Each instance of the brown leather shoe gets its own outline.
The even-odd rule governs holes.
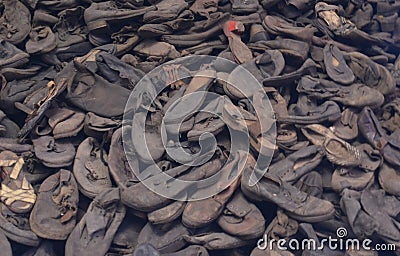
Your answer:
[[[266,173],[260,181],[253,186],[249,185],[251,181],[252,175],[251,176],[252,170],[247,168],[243,173],[241,185],[242,192],[247,196],[253,200],[261,201],[260,200],[273,202],[283,209],[286,210],[287,214],[293,218],[303,221],[310,222],[319,222],[333,218],[335,211],[333,204],[329,201],[316,198],[317,197],[310,196],[293,186],[292,186],[273,175]]]
[[[126,208],[120,203],[119,188],[110,188],[102,191],[92,202],[89,206],[87,211],[80,221],[75,227],[67,240],[65,248],[65,256],[75,256],[87,254],[94,255],[105,255],[109,248],[116,233],[126,214]]]
[[[106,164],[107,154],[100,147],[96,139],[89,137],[79,145],[76,156],[74,162],[73,168],[73,172],[79,187],[80,192],[88,197],[93,198],[99,194],[105,189],[111,188],[112,186],[108,168]]]
[[[209,198],[196,201],[192,201],[188,202],[183,213],[182,218],[182,223],[186,226],[192,228],[204,227],[205,226],[216,220],[223,210],[226,204],[233,194],[240,183],[240,179],[241,173],[244,170],[239,168],[245,168],[245,164],[246,158],[242,153],[238,153],[233,159],[229,159],[225,166],[220,170],[221,178],[216,183],[211,185],[215,188],[218,188],[228,181],[228,177],[232,175],[237,175],[230,185],[222,191],[215,195]],[[210,189],[209,187],[204,189]]]
[[[325,153],[329,161],[336,164],[343,166],[357,166],[361,164],[361,156],[359,150],[355,147],[334,135],[331,130],[321,125],[317,124],[314,124],[305,126],[301,129],[303,133],[313,144],[318,145],[323,145]]]
[[[219,218],[217,222],[220,227],[227,233],[241,238],[245,240],[250,240],[256,238],[261,237],[265,230],[265,221],[264,217],[256,205],[249,203],[241,192],[237,191],[231,200],[226,205],[224,210]]]
[[[76,224],[79,196],[78,186],[72,173],[69,171],[63,169],[45,180],[40,187],[37,202],[32,210],[30,217],[30,224],[33,231],[39,236],[47,239],[56,240],[65,240],[73,230]]]

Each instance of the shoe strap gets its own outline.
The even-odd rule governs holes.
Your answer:
[[[24,162],[23,158],[19,158],[18,160],[0,160],[0,166],[5,167],[10,167],[14,165],[14,166],[11,172],[10,177],[12,179],[17,179],[18,176],[25,162]]]
[[[20,201],[28,203],[27,205],[23,207],[18,207],[21,209],[27,209],[32,206],[30,205],[29,204],[34,204],[36,200],[36,196],[32,187],[26,179],[25,176],[22,181],[22,184],[20,189],[13,190],[3,183],[1,187],[0,194],[1,199],[5,204],[5,205],[9,206],[15,202]]]
[[[237,217],[242,218],[246,216],[251,210],[251,209],[248,205],[243,198],[241,199],[237,199],[236,202],[231,202],[226,205],[227,210]]]

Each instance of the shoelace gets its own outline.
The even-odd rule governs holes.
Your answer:
[[[3,25],[8,31],[8,33],[12,35],[13,34],[15,34],[18,30],[16,27],[9,23],[5,22],[4,21]]]
[[[89,172],[85,175],[89,181],[94,181],[99,182],[102,184],[109,184],[110,181],[107,178],[108,175],[101,172],[97,172],[103,167],[99,166],[95,163],[100,163],[96,161],[97,160],[91,161],[90,160],[85,163],[85,169]],[[94,145],[93,145],[90,153],[90,157],[95,159],[99,156],[102,165],[108,166],[108,163],[104,160],[106,159],[101,159],[101,154],[104,149],[99,146],[98,148]]]
[[[284,188],[285,186],[286,185],[282,184],[282,194],[291,201],[295,203],[302,203],[306,201],[309,196],[305,193],[300,193],[297,195],[293,195],[289,190]]]
[[[52,196],[52,200],[58,205],[60,206],[60,216],[59,216],[62,223],[68,222],[74,215],[75,214],[77,209],[71,203],[69,200],[72,194],[74,189],[70,183],[65,181],[60,184],[60,185],[54,192]]]
[[[86,165],[86,170],[88,170],[88,172],[86,176],[88,180],[92,181],[96,181],[99,180],[99,177],[95,170],[92,168],[88,168]]]
[[[58,151],[57,146],[54,140],[50,140],[47,146],[47,150],[48,152],[51,151],[58,153],[62,152],[63,151]]]

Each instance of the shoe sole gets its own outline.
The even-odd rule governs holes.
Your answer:
[[[310,216],[310,217],[295,215],[297,214],[291,213],[286,211],[286,214],[294,219],[305,222],[311,223],[315,223],[329,220],[333,218],[334,217],[336,212],[334,208],[329,214],[318,216]]]

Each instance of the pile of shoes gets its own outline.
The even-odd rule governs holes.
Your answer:
[[[317,255],[338,256],[385,255],[373,250],[321,246],[317,251],[310,248],[284,249],[276,243],[267,246],[268,241],[287,241],[311,239],[320,246],[326,237],[372,241],[368,246],[395,245],[387,255],[399,255],[400,248],[400,0],[331,0],[324,2],[305,0],[39,0],[0,0],[0,256],[100,256],[167,256],[203,255],[230,256]],[[160,195],[144,184],[143,179],[163,187],[169,187],[153,171],[155,166],[173,178],[185,181],[198,181],[212,177],[235,177],[228,186],[221,189],[221,180],[215,180],[211,187],[198,188],[199,192],[218,188],[213,196],[194,201],[178,200]],[[238,72],[238,67],[246,69],[259,83],[263,90],[252,93],[251,100],[226,79]],[[138,95],[130,108],[138,118],[126,125],[126,107],[132,93],[145,74],[161,66],[157,80]],[[178,64],[170,62],[187,56],[197,56],[200,63],[205,55],[221,57],[205,65],[183,62]],[[195,92],[210,92],[222,96],[213,100],[178,101]],[[231,145],[245,129],[248,134],[249,151],[232,150]],[[199,141],[205,134],[212,135],[217,146],[204,148]],[[269,99],[272,115],[254,110]],[[165,119],[169,110],[173,118],[185,116],[177,131],[173,120]],[[164,120],[167,133],[175,135],[176,140],[162,141]],[[205,160],[198,155],[203,151],[209,158],[196,166],[181,164]],[[254,171],[265,171],[258,182],[253,185]],[[270,155],[271,161],[256,163],[259,155]],[[132,136],[132,142],[127,148],[124,139],[126,131]],[[157,94],[156,86],[166,86],[162,93]],[[272,128],[276,128],[275,140],[269,137]],[[187,190],[172,187],[176,194]],[[230,61],[237,65],[226,65],[222,58]]]

